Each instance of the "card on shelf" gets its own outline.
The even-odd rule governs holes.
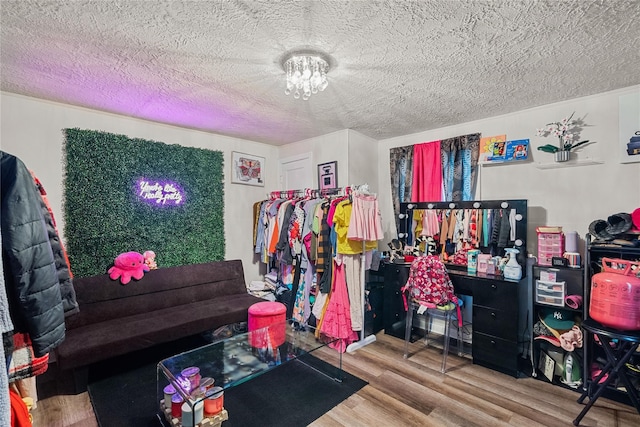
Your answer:
[[[540,279],[541,281],[550,282],[555,282],[557,277],[556,271],[542,270],[540,272]]]

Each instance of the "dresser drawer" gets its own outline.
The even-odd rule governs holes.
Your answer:
[[[510,311],[506,311],[497,309],[474,305],[472,314],[473,320],[473,330],[479,332],[498,337],[506,340],[517,341],[518,335],[518,322],[517,315]]]
[[[384,294],[383,307],[383,322],[385,333],[400,338],[404,338],[406,313],[401,289],[406,283],[408,279],[409,265],[385,264],[383,296]]]
[[[478,283],[478,279],[470,276],[453,271],[449,271],[449,276],[454,286],[455,292],[458,294],[473,295],[476,283]]]
[[[473,332],[472,341],[472,353],[474,363],[489,367],[513,375],[517,375],[518,367],[518,346],[516,342],[506,340],[480,333]]]
[[[490,280],[480,280],[475,283],[473,291],[473,299],[474,305],[479,305],[487,307],[493,307],[510,312],[517,313],[518,309],[517,300],[518,302],[518,284],[513,282],[506,282]]]
[[[408,279],[410,266],[409,264],[386,264],[384,275],[386,283],[393,282],[397,283],[401,287],[405,285]]]

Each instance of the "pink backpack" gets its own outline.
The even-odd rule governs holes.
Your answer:
[[[454,288],[445,266],[439,257],[435,255],[427,255],[416,258],[411,264],[408,281],[402,289],[403,293],[418,301],[439,306],[452,302],[457,304],[458,300],[454,292]]]

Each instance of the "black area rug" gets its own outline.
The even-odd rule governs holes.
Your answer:
[[[222,427],[281,426],[306,426],[324,414],[364,386],[366,382],[345,372],[341,383],[323,375],[308,365],[324,370],[331,370],[331,366],[316,358],[308,355],[302,359],[306,362],[292,361],[247,382],[225,391],[224,406],[229,414],[229,419],[223,423]],[[100,427],[157,427],[161,425],[156,390],[156,365],[158,361],[184,350],[198,346],[198,338],[192,338],[182,343],[138,353],[119,360],[110,360],[108,364],[93,365],[90,371],[89,394]]]

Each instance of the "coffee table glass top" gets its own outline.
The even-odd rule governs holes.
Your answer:
[[[188,377],[190,373],[197,372],[197,383],[204,378],[212,378],[215,386],[225,389],[238,385],[291,360],[299,358],[330,343],[336,339],[320,339],[315,336],[315,328],[308,326],[297,326],[288,321],[238,335],[179,354],[158,362],[158,375],[164,374],[169,383],[181,386],[180,388],[188,393],[197,393],[196,387],[191,386]]]

